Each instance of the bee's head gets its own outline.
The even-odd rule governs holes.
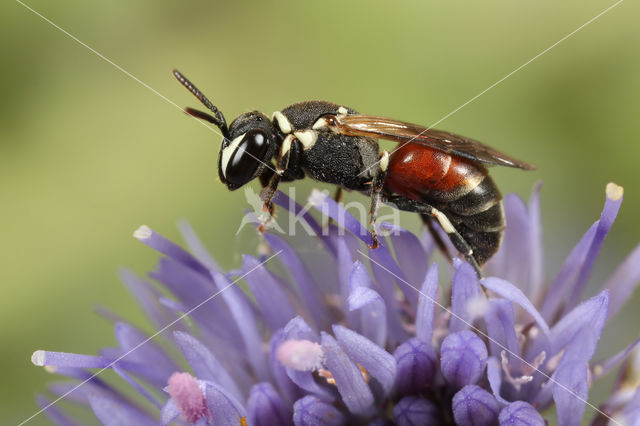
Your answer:
[[[223,140],[220,151],[218,163],[219,178],[226,184],[229,190],[234,190],[249,182],[261,174],[264,168],[268,166],[276,150],[274,129],[268,117],[257,111],[241,114],[232,122],[229,131],[229,136]]]
[[[268,165],[276,149],[274,130],[270,120],[263,114],[256,111],[242,114],[233,121],[228,128],[224,115],[183,75],[179,71],[173,70],[174,76],[211,111],[214,115],[190,108],[186,108],[185,112],[197,118],[210,122],[219,128],[223,136],[218,162],[218,173],[221,180],[230,190],[235,190],[257,177]]]

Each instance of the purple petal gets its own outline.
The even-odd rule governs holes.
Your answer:
[[[208,269],[220,271],[221,268],[205,247],[187,220],[180,220],[178,223],[178,227],[189,250],[198,261]]]
[[[220,294],[212,280],[210,274],[206,277],[171,259],[165,258],[159,261],[156,271],[149,273],[149,275],[167,287],[179,300],[183,304],[186,311],[190,311],[189,316],[210,335],[225,341],[229,349],[242,353],[244,349],[237,325],[230,313],[222,297],[216,297],[217,294],[223,295],[232,288]]]
[[[530,223],[529,212],[523,200],[518,196],[514,194],[507,194],[504,200],[505,216],[507,225],[499,252],[495,257],[495,266],[492,270],[499,271],[497,275],[524,290],[529,290],[530,264]]]
[[[472,267],[467,263],[457,258],[453,260],[456,271],[453,280],[452,286],[450,332],[454,333],[469,328],[475,319],[472,313],[469,309],[470,305],[485,298],[478,283],[478,279],[476,274]]]
[[[606,194],[607,198],[600,219],[593,224],[574,248],[563,265],[559,274],[548,292],[541,311],[545,319],[553,318],[560,306],[564,304],[564,313],[575,306],[577,302],[595,261],[605,237],[612,225],[622,202],[622,188],[610,182],[607,186]]]
[[[558,419],[558,425],[563,426],[580,425],[588,395],[588,366],[586,362],[582,361],[561,363],[554,375],[555,382],[553,384],[553,397],[556,407]]]
[[[574,247],[564,262],[561,269],[553,283],[548,290],[541,309],[541,313],[546,320],[552,320],[559,309],[565,301],[566,294],[578,273],[580,266],[582,265],[587,252],[593,240],[599,222],[597,220],[585,233],[578,243]]]
[[[352,214],[348,212],[338,203],[329,196],[326,192],[322,192],[314,188],[309,198],[309,203],[317,209],[322,212],[323,216],[327,216],[333,219],[342,226],[369,246],[373,245],[373,238],[371,234]]]
[[[302,394],[301,390],[296,384],[292,382],[287,373],[286,368],[278,361],[276,354],[279,347],[284,341],[284,330],[278,330],[272,337],[270,343],[270,350],[269,363],[271,368],[271,372],[278,387],[281,393],[289,405],[293,404],[294,401],[299,398]]]
[[[401,426],[435,425],[437,424],[441,424],[438,414],[438,409],[433,403],[426,399],[415,396],[407,396],[398,401],[393,410],[393,419],[396,425]]]
[[[176,320],[178,316],[166,308],[160,301],[162,297],[162,293],[146,281],[139,278],[130,270],[125,269],[119,272],[120,278],[134,296],[136,300],[150,319],[154,326],[159,329],[164,328],[167,324],[171,324]],[[176,329],[180,329],[180,325],[176,324],[167,330],[167,334]]]
[[[433,333],[434,313],[434,307],[437,295],[439,272],[438,264],[434,263],[428,270],[420,291],[416,319],[416,337],[430,345],[432,340]]]
[[[238,288],[232,285],[224,275],[216,271],[212,271],[212,275],[214,282],[221,293],[220,294],[229,309],[234,322],[238,325],[239,333],[249,361],[255,373],[260,380],[268,380],[268,369],[266,357],[262,351],[254,350],[250,348],[259,348],[262,344],[262,339],[259,332],[256,319],[247,299]]]
[[[460,388],[468,384],[472,384],[476,383],[483,373],[486,366],[488,356],[486,347],[483,341],[474,333],[468,330],[464,330],[448,335],[443,341],[441,347],[441,370],[445,379],[456,388]]]
[[[391,243],[398,264],[400,268],[406,276],[408,281],[416,284],[422,281],[427,271],[427,264],[426,260],[429,258],[420,241],[413,233],[404,229],[385,222],[380,225],[389,232]]]
[[[263,315],[265,323],[273,330],[283,327],[287,322],[295,316],[295,312],[281,286],[261,262],[251,256],[243,255],[243,268],[246,273],[250,271],[244,278],[249,286]]]
[[[309,198],[309,202],[326,216],[330,217],[370,247],[373,242],[372,234],[354,217],[339,204],[332,199],[327,194],[314,189]],[[374,270],[374,274],[381,286],[387,287],[387,291],[382,291],[381,294],[387,303],[391,302],[385,294],[392,288],[396,286],[392,283],[397,279],[406,281],[401,270],[382,241],[381,240],[378,248],[374,250],[370,250],[369,256],[373,259],[372,266]],[[400,283],[400,289],[410,302],[418,300],[413,290]],[[392,322],[390,329],[392,333],[399,331]],[[378,267],[375,262],[382,264],[387,270]]]
[[[41,409],[45,410],[44,413],[50,420],[59,425],[64,426],[76,426],[80,424],[74,420],[56,406],[52,404],[50,400],[45,397],[41,395],[37,395],[36,398],[37,402]]]
[[[499,422],[500,426],[547,426],[544,420],[534,407],[523,401],[517,401],[512,403],[511,403],[501,410],[499,417]]]
[[[37,366],[65,367],[82,368],[101,368],[110,367],[111,363],[110,359],[100,356],[83,355],[70,353],[38,350],[33,353],[31,359],[32,363]]]
[[[500,392],[502,385],[502,373],[501,364],[499,360],[495,357],[490,357],[487,362],[487,376],[489,384],[494,396],[500,403],[505,405],[510,403],[500,396]]]
[[[406,340],[407,336],[407,332],[403,327],[399,314],[399,310],[394,308],[398,305],[395,282],[392,278],[388,271],[383,268],[387,267],[381,263],[372,256],[369,259],[372,271],[377,283],[379,284],[378,291],[385,303],[385,306],[390,308],[386,311],[388,326],[387,330],[390,343],[393,344]],[[399,285],[408,286],[402,283]]]
[[[314,323],[320,328],[327,328],[330,324],[328,311],[324,303],[318,303],[322,298],[320,287],[310,273],[294,249],[282,239],[272,234],[266,233],[265,238],[274,251],[280,252],[279,258],[291,274],[292,279],[300,290],[302,299],[310,313]]]
[[[598,295],[586,301],[579,305],[566,315],[551,329],[550,340],[552,345],[550,353],[546,355],[549,358],[555,355],[573,340],[583,327],[589,327],[593,332],[595,336],[600,336],[601,332],[606,320],[608,307],[609,295],[606,289]]]
[[[514,360],[512,354],[519,355],[520,353],[517,336],[515,330],[515,323],[513,306],[511,302],[503,299],[490,299],[487,310],[485,314],[485,319],[490,346],[490,352],[492,356],[499,357],[502,351],[506,350],[513,362]]]
[[[418,338],[411,338],[396,348],[393,355],[397,363],[396,386],[397,393],[402,396],[421,392],[433,384],[433,380],[437,367],[437,357],[430,344]]]
[[[87,395],[90,393],[105,393],[110,397],[117,399],[121,398],[121,395],[115,390],[105,392],[99,387],[90,382],[85,383],[80,386],[78,382],[54,382],[47,386],[50,393],[57,397],[61,397],[64,395],[65,400],[78,404],[85,405],[89,405],[89,401]]]
[[[281,426],[293,425],[292,417],[292,413],[283,400],[270,383],[263,382],[257,384],[252,387],[247,404],[247,416],[248,424],[256,426],[283,425]]]
[[[201,380],[210,381],[216,383],[226,390],[239,400],[244,400],[242,393],[226,369],[209,350],[205,345],[195,338],[187,333],[181,332],[175,332],[175,339],[179,347],[196,376]]]
[[[374,342],[379,346],[384,346],[387,335],[387,322],[386,307],[383,299],[376,291],[370,288],[371,286],[369,275],[364,266],[360,261],[354,263],[350,276],[349,285],[351,291],[348,300],[349,311],[354,311],[359,310],[360,314],[358,330],[366,337]]]
[[[157,425],[157,421],[144,412],[133,406],[123,400],[112,399],[102,394],[88,394],[89,401],[92,409],[97,418],[106,426],[139,425],[143,426],[146,425]]]
[[[390,289],[399,288],[411,307],[415,309],[417,306],[418,295],[417,290],[421,283],[421,279],[417,281],[413,282],[408,281],[404,273],[400,268],[386,246],[382,243],[375,249],[369,249],[369,256],[372,261],[372,270],[376,279],[381,286]]]
[[[120,322],[115,324],[115,329],[114,334],[122,350],[128,353],[125,359],[131,361],[153,364],[154,368],[168,374],[174,373],[172,372],[179,370],[177,366],[161,347],[152,341],[150,337],[130,324]]]
[[[162,403],[143,386],[140,384],[132,377],[122,368],[120,367],[118,363],[115,363],[112,368],[113,368],[114,372],[124,379],[128,384],[149,401],[158,408],[162,408]]]
[[[181,247],[157,233],[147,226],[143,225],[137,229],[134,233],[135,238],[159,252],[183,264],[204,276],[208,276],[209,272],[207,268],[203,265],[193,256]]]
[[[640,339],[637,339],[623,350],[612,356],[604,360],[598,362],[594,364],[593,369],[593,380],[594,382],[598,380],[607,374],[617,366],[628,358],[636,347],[640,344]]]
[[[356,362],[368,371],[369,375],[378,381],[382,388],[385,396],[389,394],[394,384],[396,373],[396,362],[394,357],[378,345],[365,337],[345,327],[335,324],[332,328],[340,347]]]
[[[453,414],[457,426],[491,426],[497,423],[500,408],[498,402],[489,392],[475,385],[467,385],[455,394],[452,401]]]
[[[623,188],[613,183],[608,183],[606,189],[606,200],[594,237],[580,269],[577,282],[571,289],[568,300],[565,305],[565,313],[575,306],[578,302],[582,293],[583,289],[590,274],[605,238],[611,228],[619,210],[623,199]]]
[[[374,407],[374,398],[368,385],[364,379],[360,370],[357,366],[341,348],[334,338],[328,334],[323,332],[321,335],[321,341],[326,357],[325,366],[332,374],[339,392],[345,405],[352,413],[360,415],[366,415],[371,413]]]
[[[493,292],[510,301],[519,305],[533,317],[545,334],[549,334],[549,328],[546,322],[522,291],[507,281],[497,278],[483,278],[480,282],[484,287]]]
[[[310,371],[300,371],[290,368],[286,368],[287,374],[294,383],[301,388],[309,392],[317,395],[328,401],[335,399],[333,390],[324,386],[319,385]],[[292,339],[301,340],[308,340],[314,342],[320,342],[318,334],[307,325],[301,317],[294,317],[287,325],[284,329],[283,341]]]
[[[282,207],[288,211],[292,217],[289,222],[294,224],[298,221],[301,226],[305,228],[307,234],[319,236],[324,243],[326,247],[332,254],[336,253],[335,249],[328,238],[324,235],[322,228],[308,211],[311,206],[307,204],[304,208],[294,200],[290,198],[281,191],[277,191],[273,199],[273,203]]]
[[[387,332],[386,309],[383,299],[376,291],[366,287],[357,287],[352,292],[348,300],[350,311],[360,310],[360,322],[361,326],[357,327],[363,335],[370,339],[380,346],[385,346]]]
[[[345,237],[334,237],[333,240],[337,250],[337,269],[338,273],[340,302],[342,303],[341,307],[343,311],[348,309],[348,299],[350,291],[350,280],[351,272],[354,263],[352,253]],[[348,319],[352,324],[357,317],[351,313],[347,313]]]
[[[207,406],[211,415],[211,422],[217,426],[236,426],[241,423],[241,419],[246,417],[246,413],[244,407],[234,398],[223,389],[211,382],[204,382],[205,394]]]
[[[319,399],[314,396],[308,395],[295,402],[293,408],[294,410],[293,419],[295,426],[320,426],[324,425],[331,426],[337,426],[346,424],[346,417],[332,405]]]
[[[541,293],[544,289],[544,275],[543,240],[540,209],[540,191],[543,183],[538,182],[535,186],[529,202],[530,250],[530,257],[528,262],[531,266],[530,285],[528,293],[530,300],[537,301]]]
[[[616,270],[603,286],[604,289],[609,289],[611,297],[608,315],[608,319],[614,316],[625,302],[628,300],[640,282],[640,244],[633,251]]]
[[[161,422],[162,426],[167,426],[177,418],[180,414],[180,410],[173,400],[169,399],[166,404],[162,407],[161,412]]]
[[[313,342],[320,342],[320,337],[300,316],[296,316],[289,321],[286,325],[284,329],[285,336],[285,340],[293,339],[302,340],[309,340]]]
[[[56,374],[76,379],[84,383],[80,388],[77,382],[66,384],[68,386],[61,392],[50,390],[60,396],[70,391],[73,392],[68,395],[72,398],[77,394],[79,402],[86,403],[88,404],[88,400],[84,394],[92,392],[99,393],[105,393],[108,397],[115,398],[121,398],[120,393],[111,386],[105,382],[98,376],[93,373],[83,369],[64,367],[57,367],[51,370]],[[72,388],[76,388],[77,392],[72,390]]]

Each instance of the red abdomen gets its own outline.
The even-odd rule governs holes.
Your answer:
[[[389,171],[384,188],[387,193],[397,195],[428,204],[444,213],[458,232],[473,250],[473,255],[479,265],[483,264],[498,250],[505,225],[505,221],[500,192],[488,173],[487,169],[477,162],[435,150],[423,145],[409,143],[393,152],[390,157]],[[463,246],[456,249],[464,250]]]
[[[430,201],[438,204],[451,202],[472,191],[484,178],[487,174],[487,170],[482,166],[464,158],[453,156],[426,146],[409,143],[393,152],[390,157],[389,172],[384,188],[393,193],[419,201]]]

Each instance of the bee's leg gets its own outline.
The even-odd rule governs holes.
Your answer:
[[[344,189],[340,186],[338,186],[335,191],[333,199],[338,203],[339,203],[342,201],[344,194]]]
[[[455,228],[447,216],[441,211],[426,203],[413,200],[399,196],[386,197],[385,201],[392,204],[397,208],[401,210],[423,214],[435,218],[446,233],[456,249],[464,256],[466,261],[473,267],[478,277],[482,277],[479,265],[473,255],[473,251],[471,247]]]
[[[266,176],[271,175],[266,184],[267,179],[261,176],[261,181],[263,184],[263,189],[261,190],[260,197],[264,203],[263,208],[265,212],[269,213],[269,216],[265,222],[259,226],[259,231],[263,232],[268,224],[272,219],[275,211],[275,207],[272,201],[276,193],[278,186],[281,181],[290,181],[303,178],[304,174],[299,165],[299,161],[301,149],[300,144],[292,135],[288,135],[283,142],[276,164],[275,170],[268,171]]]
[[[424,214],[420,214],[421,218],[431,236],[434,241],[435,246],[444,254],[447,259],[451,262],[452,256],[449,251],[444,241],[441,236],[436,230],[433,223],[436,219],[431,216]]]
[[[263,210],[271,216],[273,216],[275,209],[272,200],[277,190],[282,177],[282,173],[281,169],[276,168],[268,182],[266,186],[264,186],[260,193],[260,197],[263,202]]]
[[[378,248],[379,242],[375,225],[376,223],[377,215],[380,204],[385,181],[388,175],[389,154],[388,151],[381,151],[378,170],[374,176],[372,184],[371,193],[369,215],[369,229],[372,235],[373,239],[371,246],[372,249]]]

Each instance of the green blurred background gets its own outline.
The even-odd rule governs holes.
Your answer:
[[[256,238],[234,236],[246,205],[242,193],[229,193],[217,180],[218,137],[15,1],[0,5],[1,86],[0,205],[0,286],[0,423],[16,424],[36,411],[33,396],[53,378],[28,360],[35,348],[94,354],[101,347],[114,344],[111,325],[92,311],[98,303],[140,324],[146,324],[115,274],[119,267],[128,266],[141,273],[153,266],[156,255],[130,236],[143,223],[180,242],[175,221],[186,217],[225,267],[238,267],[240,252],[251,251]],[[186,74],[231,118],[254,107],[269,113],[296,101],[317,98],[335,101],[365,112],[426,124],[433,123],[611,5],[613,1],[572,1],[338,2],[247,2],[79,1],[53,2],[30,0],[30,6],[179,105],[199,105],[169,73],[175,66]],[[640,10],[637,2],[626,1],[440,124],[440,128],[471,136],[540,167],[535,173],[494,168],[494,175],[504,192],[516,192],[527,198],[535,181],[544,180],[542,200],[548,277],[553,277],[567,252],[600,213],[607,181],[625,186],[625,203],[597,265],[591,293],[638,241],[639,191],[640,34],[637,22]],[[636,313],[629,307],[605,331],[602,354],[611,354],[638,333]],[[301,200],[313,185],[307,182],[297,186]],[[417,228],[417,220],[407,215],[405,222]],[[47,424],[41,415],[29,424]],[[596,402],[607,388],[592,396]]]

